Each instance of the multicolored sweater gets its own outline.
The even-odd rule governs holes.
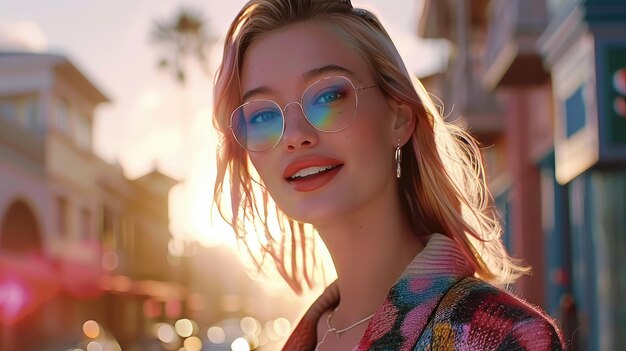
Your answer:
[[[563,337],[553,321],[541,310],[506,291],[473,277],[474,272],[454,242],[442,234],[433,234],[425,247],[408,266],[389,292],[383,304],[379,307],[370,321],[362,338],[352,351],[382,350],[563,350]],[[331,284],[306,312],[283,348],[287,351],[313,351],[317,343],[317,324],[322,314],[338,305],[339,293],[336,284]]]

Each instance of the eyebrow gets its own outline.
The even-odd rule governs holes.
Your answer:
[[[330,73],[340,73],[354,76],[353,72],[348,69],[338,65],[330,64],[331,65],[326,65],[309,71],[303,74],[303,80],[307,81],[312,79],[323,74]]]
[[[305,81],[311,80],[321,75],[329,73],[338,73],[347,75],[354,76],[353,72],[346,68],[335,64],[329,64],[306,72],[302,75],[302,79]],[[268,94],[268,95],[275,94],[275,90],[274,90],[267,86],[261,86],[256,88],[255,88],[248,91],[243,94],[242,99],[244,102],[257,95]]]

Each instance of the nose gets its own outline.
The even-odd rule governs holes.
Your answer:
[[[311,147],[315,145],[319,142],[317,129],[309,123],[305,116],[301,104],[297,102],[293,102],[286,105],[283,112],[285,117],[285,124],[284,139],[287,150],[292,151],[301,148]]]

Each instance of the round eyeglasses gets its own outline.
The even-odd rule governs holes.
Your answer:
[[[282,138],[285,128],[285,112],[287,107],[292,104],[299,104],[308,122],[318,130],[326,132],[337,132],[347,127],[355,117],[358,103],[358,93],[364,90],[376,87],[377,85],[355,88],[353,83],[345,76],[335,76],[318,80],[305,89],[299,102],[290,102],[282,109],[275,101],[263,99],[249,101],[235,109],[231,115],[230,128],[236,141],[244,148],[249,151],[256,152],[268,151],[274,148]]]

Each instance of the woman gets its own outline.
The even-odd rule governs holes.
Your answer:
[[[348,0],[251,0],[241,11],[227,33],[223,59],[215,84],[215,125],[222,136],[214,197],[223,215],[252,254],[262,253],[260,260],[269,255],[280,273],[296,292],[311,285],[319,260],[314,246],[318,233],[333,258],[338,278],[308,310],[285,345],[284,350],[319,350],[526,349],[549,350],[562,348],[561,334],[544,313],[495,286],[511,282],[527,270],[507,255],[499,239],[501,227],[485,203],[486,187],[476,142],[458,128],[444,122],[422,85],[409,74],[386,31],[370,12],[353,8]],[[251,232],[260,234],[259,242],[249,242]]]

